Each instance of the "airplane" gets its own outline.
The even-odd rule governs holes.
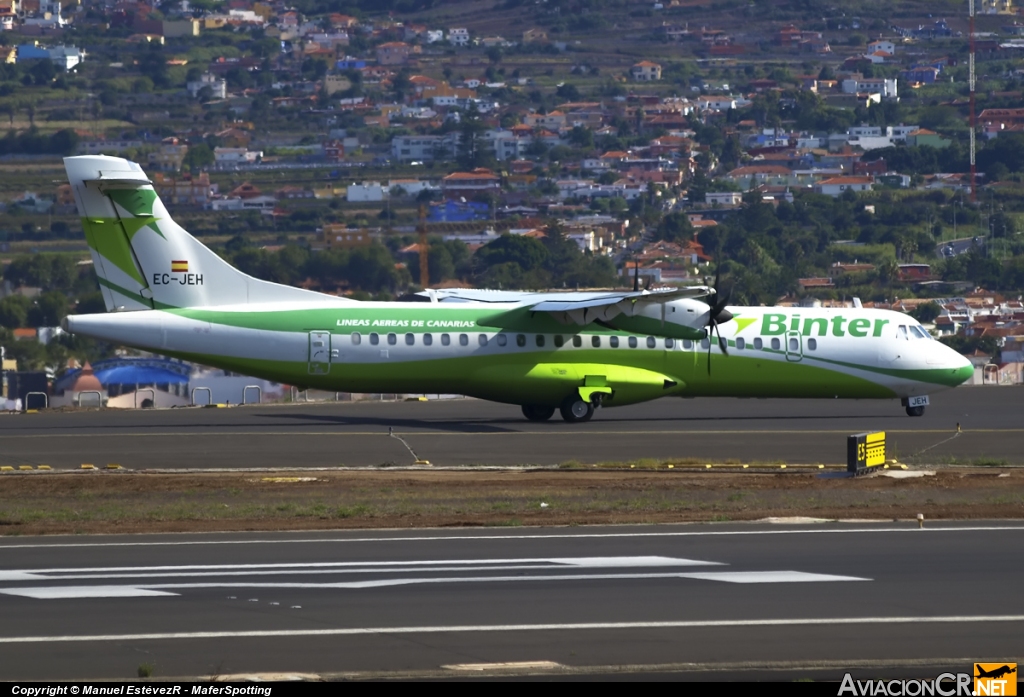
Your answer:
[[[1012,668],[1008,665],[1004,665],[990,671],[986,671],[977,664],[976,665],[977,675],[973,676],[979,678],[991,678],[998,679],[1002,677],[1016,672],[1016,667]]]
[[[597,407],[617,407],[665,397],[720,396],[867,399],[900,399],[908,415],[921,417],[932,393],[958,386],[974,374],[970,361],[931,337],[913,317],[886,310],[730,306],[717,286],[655,290],[543,293],[476,290],[425,290],[406,302],[361,302],[256,279],[234,268],[174,222],[140,165],[123,158],[100,156],[65,157],[65,164],[108,313],[67,316],[62,325],[68,332],[304,388],[363,393],[452,393],[521,406],[525,418],[544,422],[558,410],[567,423],[589,421]]]

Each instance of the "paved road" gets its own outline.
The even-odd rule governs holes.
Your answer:
[[[1024,389],[1006,388],[961,388],[934,396],[925,417],[907,417],[897,401],[665,399],[637,406],[600,410],[588,424],[567,425],[559,419],[537,424],[524,420],[517,407],[470,400],[421,403],[352,403],[167,410],[0,415],[0,465],[45,464],[59,468],[115,463],[133,469],[166,468],[346,466],[412,462],[410,454],[398,440],[387,436],[391,427],[421,456],[437,465],[492,464],[555,464],[573,460],[591,462],[690,457],[719,461],[810,463],[845,463],[845,436],[868,430],[887,430],[891,453],[911,463],[929,464],[988,459],[1024,465],[1024,423],[1019,421]],[[954,439],[958,422],[964,432]]]
[[[571,528],[489,531],[403,531],[2,539],[0,547],[0,680],[130,678],[144,662],[155,666],[158,677],[272,671],[464,675],[451,665],[542,660],[606,675],[633,665],[641,674],[664,674],[687,663],[690,677],[737,666],[786,680],[810,675],[838,679],[852,664],[864,679],[876,676],[875,665],[902,677],[934,677],[940,667],[967,671],[971,660],[1001,660],[1024,655],[1024,618],[1018,602],[1024,524],[984,523],[916,528],[893,524],[782,526],[749,525]]]

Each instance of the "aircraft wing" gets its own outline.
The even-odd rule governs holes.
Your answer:
[[[594,297],[576,299],[561,297],[555,299],[543,300],[531,306],[530,310],[544,312],[564,312],[581,309],[615,305],[624,302],[664,303],[683,298],[694,298],[708,296],[712,291],[707,287],[701,285],[692,287],[610,293]]]
[[[608,293],[584,298],[560,297],[541,300],[529,307],[532,312],[548,312],[558,321],[563,324],[585,325],[597,321],[609,322],[624,311],[634,315],[641,309],[636,306],[664,304],[678,299],[706,297],[714,292],[706,286],[694,286],[692,287]]]

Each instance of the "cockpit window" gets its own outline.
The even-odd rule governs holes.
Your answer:
[[[904,340],[908,339],[907,325],[898,325],[898,338]]]
[[[929,339],[930,335],[921,327],[917,325],[911,325],[910,329],[915,338],[925,339]]]

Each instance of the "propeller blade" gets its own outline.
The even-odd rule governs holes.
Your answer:
[[[711,349],[713,334],[716,326],[713,317],[710,322],[710,326],[707,338],[708,342],[707,367],[708,376],[711,377]]]
[[[638,260],[634,259],[634,277],[633,292],[639,292],[639,264]]]

